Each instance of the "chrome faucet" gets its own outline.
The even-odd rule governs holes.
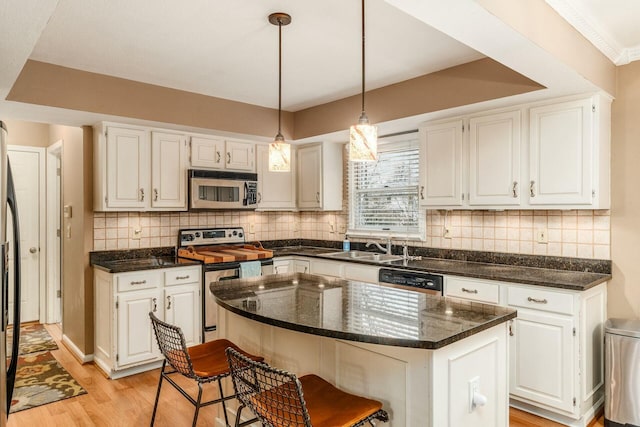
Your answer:
[[[385,252],[385,253],[390,255],[392,246],[391,239],[389,236],[386,241],[386,248],[385,248],[379,244],[381,243],[370,241],[366,243],[365,247],[374,246],[375,246],[381,251]]]

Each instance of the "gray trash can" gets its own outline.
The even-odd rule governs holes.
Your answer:
[[[616,319],[608,319],[605,324],[605,427],[640,427],[640,320]]]

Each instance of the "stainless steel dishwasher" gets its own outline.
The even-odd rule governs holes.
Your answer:
[[[379,271],[379,284],[386,285],[430,294],[439,295],[443,295],[443,276],[435,274],[413,271],[389,269],[390,268],[381,268]]]
[[[640,320],[610,319],[605,324],[605,427],[640,427]]]

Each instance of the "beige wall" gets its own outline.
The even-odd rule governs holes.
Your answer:
[[[52,143],[59,140],[63,140],[62,157],[62,206],[72,206],[72,218],[63,218],[62,231],[62,281],[63,303],[62,312],[63,332],[84,354],[91,354],[93,350],[93,296],[92,271],[90,266],[88,253],[92,248],[92,233],[93,215],[91,207],[92,195],[92,139],[91,130],[85,131],[81,128],[52,125],[50,129],[49,138]]]
[[[608,287],[609,317],[625,317],[640,318],[640,259],[639,255],[640,245],[640,168],[638,164],[640,157],[640,60],[617,68],[617,98],[612,105],[612,198],[611,221],[611,247],[613,266],[613,278]]]
[[[49,125],[47,124],[38,123],[15,120],[5,120],[8,132],[8,144],[15,145],[38,147],[46,147],[56,141],[49,141]]]

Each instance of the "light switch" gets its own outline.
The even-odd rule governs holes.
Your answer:
[[[70,205],[66,205],[64,206],[63,207],[63,216],[66,218],[72,218],[72,206]]]

